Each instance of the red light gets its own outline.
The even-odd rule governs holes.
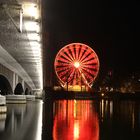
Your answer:
[[[89,101],[72,101],[68,100],[70,101],[57,101],[58,108],[55,111],[54,121],[53,132],[53,139],[56,140],[99,140],[99,125],[98,116],[95,110],[94,105],[91,109],[90,105],[93,103]]]

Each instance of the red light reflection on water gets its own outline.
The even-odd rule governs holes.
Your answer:
[[[61,100],[54,102],[54,116],[53,135],[53,139],[56,140],[99,140],[99,124],[98,117],[93,104],[93,101],[85,100]]]

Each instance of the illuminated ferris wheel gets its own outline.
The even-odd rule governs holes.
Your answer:
[[[54,64],[55,71],[58,78],[60,82],[63,87],[70,86],[68,87],[80,86],[87,85],[85,86],[91,87],[97,76],[99,71],[99,60],[97,55],[93,49],[86,45],[81,43],[72,43],[65,46],[57,53]]]

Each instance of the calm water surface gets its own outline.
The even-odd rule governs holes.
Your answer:
[[[33,102],[27,102],[27,104],[8,104],[7,107],[8,111],[4,114],[0,114],[0,140],[140,140],[140,101],[134,101],[128,100],[130,101],[123,100],[119,101],[105,100],[58,100],[54,101],[50,100],[46,100],[44,103],[40,100]]]
[[[52,101],[47,101],[44,107],[44,115],[42,139],[46,140],[46,138],[54,140],[140,140],[140,102],[138,101],[130,101],[122,100],[120,101],[104,100],[58,100],[57,101],[51,102]]]
[[[0,114],[0,140],[41,140],[42,124],[42,101],[34,101],[36,102],[30,101],[32,102],[27,102],[27,104],[7,104],[7,113],[3,114]]]

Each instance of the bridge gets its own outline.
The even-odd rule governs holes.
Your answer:
[[[41,4],[40,0],[0,0],[0,94],[10,94],[14,93],[17,86],[21,87],[23,88],[23,92],[34,93],[32,94],[42,91],[43,85],[42,74],[43,76],[42,63],[42,50],[41,19]]]

